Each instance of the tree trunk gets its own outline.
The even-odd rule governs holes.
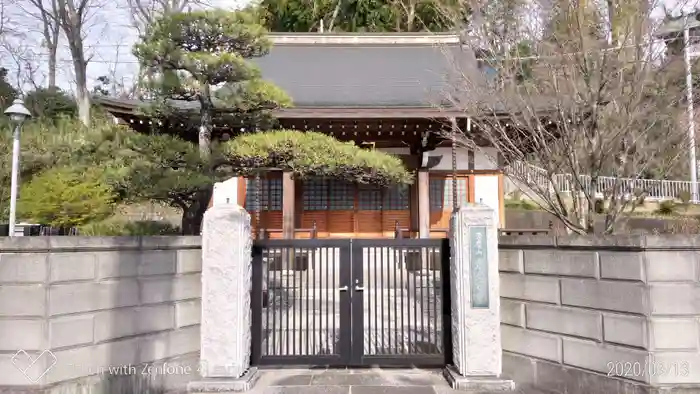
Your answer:
[[[213,116],[212,118],[213,104],[211,98],[210,86],[204,85],[203,90],[199,98],[201,108],[200,109],[200,124],[198,140],[200,155],[203,158],[208,158],[211,153],[211,141],[213,126]]]
[[[413,32],[415,20],[415,5],[413,1],[409,1],[409,5],[407,11],[407,21],[406,32]]]
[[[90,94],[87,85],[87,63],[84,59],[84,54],[81,40],[79,46],[71,44],[71,50],[73,58],[74,68],[76,80],[76,99],[78,107],[79,118],[85,126],[90,126],[90,112],[91,108],[90,99]]]
[[[615,28],[614,20],[615,16],[615,5],[614,0],[607,0],[608,24],[609,35],[607,39],[607,43],[612,46],[616,40],[614,28]]]
[[[57,49],[54,45],[53,47],[49,48],[48,69],[48,85],[49,89],[56,88],[57,59]]]
[[[197,193],[195,201],[190,205],[183,209],[181,224],[181,230],[183,235],[200,235],[201,231],[203,216],[208,207],[213,191],[213,186]]]
[[[48,58],[48,88],[52,89],[56,87],[57,63],[57,51],[60,29],[58,23],[53,20],[51,16],[47,15],[47,11],[42,8],[41,10],[42,14],[42,20],[44,25],[43,32],[46,48],[47,46]],[[52,8],[53,15],[57,15],[54,4],[53,10]]]
[[[79,16],[74,16],[72,20],[64,15],[63,29],[69,43],[69,48],[74,69],[76,88],[76,100],[78,107],[79,118],[85,126],[90,126],[90,112],[91,108],[90,101],[90,94],[87,85],[87,61],[85,57],[85,52]]]
[[[79,117],[82,123],[86,126],[90,126],[90,115],[91,105],[89,92],[86,85],[86,77],[82,82],[77,84],[76,95],[76,100],[78,105],[78,109]]]
[[[333,31],[334,26],[341,7],[341,4],[342,0],[337,0],[331,19],[328,25],[328,32],[332,33]]]
[[[213,193],[213,179],[211,184],[204,190],[197,193],[195,200],[187,209],[183,210],[182,227],[182,231],[184,235],[199,235],[201,230],[201,226],[204,213],[208,209],[208,205]],[[200,125],[198,139],[198,145],[201,158],[208,158],[211,154],[211,141],[213,126],[213,119],[212,115],[213,107],[209,85],[204,85],[203,91],[199,98],[200,104]],[[205,169],[210,173],[209,169]]]
[[[598,180],[597,176],[591,176],[591,179],[589,188],[588,193],[584,194],[584,199],[586,218],[586,224],[585,229],[588,234],[593,234],[595,229],[594,226],[596,211],[596,198],[598,187]]]

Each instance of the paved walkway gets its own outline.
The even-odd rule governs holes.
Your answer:
[[[277,369],[273,370],[262,370],[260,379],[250,394],[464,394],[465,392],[452,390],[443,377],[441,370],[407,369],[353,369],[349,370],[337,369]],[[539,394],[534,392],[517,390],[516,394]]]

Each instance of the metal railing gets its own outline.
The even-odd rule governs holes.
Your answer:
[[[18,223],[16,226],[15,236],[75,236],[80,235],[77,227],[54,227],[46,225],[37,225],[33,224],[29,225],[28,224]],[[9,236],[9,225],[4,223],[0,225],[0,237]]]
[[[686,193],[689,199],[691,195],[692,182],[688,181],[648,179],[621,178],[606,176],[599,176],[595,191],[596,195],[602,198],[605,193],[615,188],[622,191],[627,198],[634,198],[639,191],[643,192],[645,200],[656,201],[678,199],[682,193]],[[543,189],[547,188],[566,194],[571,193],[575,179],[572,174],[556,174],[551,177],[546,170],[525,162],[519,161],[511,164],[505,168],[505,172],[516,176],[516,180],[523,180],[530,185],[534,184]],[[587,175],[579,175],[578,180],[584,189],[590,187],[591,177]],[[696,204],[700,203],[700,200],[694,200],[690,199],[689,202]]]

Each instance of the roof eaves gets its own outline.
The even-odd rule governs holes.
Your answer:
[[[449,33],[440,34],[414,33],[359,34],[296,33],[291,34],[271,34],[269,37],[274,45],[432,45],[458,45],[462,42],[459,34]]]

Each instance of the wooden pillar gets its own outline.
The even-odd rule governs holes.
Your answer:
[[[283,238],[286,239],[293,239],[295,235],[295,183],[291,172],[284,172],[282,176],[282,214],[283,218],[282,222]]]
[[[429,238],[430,234],[430,222],[429,179],[429,172],[426,170],[420,170],[417,177],[418,201],[418,215],[419,237],[422,238]]]
[[[452,199],[453,211],[459,210],[461,203],[458,198],[457,170],[457,145],[456,140],[458,128],[457,118],[451,118],[451,156],[452,178]]]

